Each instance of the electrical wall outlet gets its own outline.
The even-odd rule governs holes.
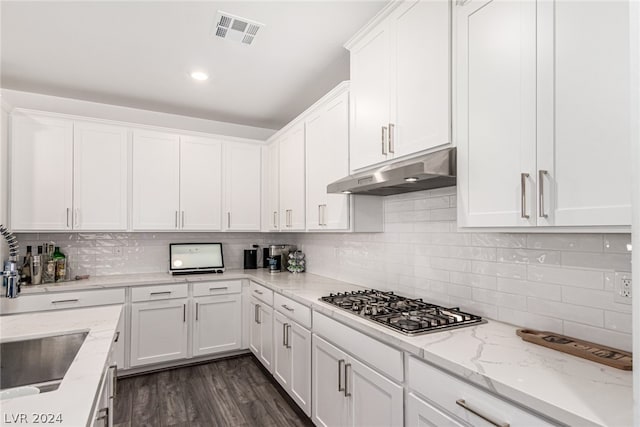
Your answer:
[[[615,302],[627,304],[631,304],[632,298],[632,276],[630,272],[616,272],[615,275],[614,300]]]
[[[120,257],[123,253],[123,248],[121,247],[114,247],[113,251],[114,255],[119,255]]]

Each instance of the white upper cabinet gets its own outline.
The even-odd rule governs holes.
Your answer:
[[[459,203],[458,220],[460,226],[479,227],[559,226],[566,227],[612,227],[627,226],[631,223],[629,137],[629,103],[630,83],[628,49],[628,2],[521,1],[517,2],[472,0],[457,8],[458,29],[457,64],[457,118]]]
[[[448,0],[412,1],[390,4],[387,16],[371,27],[364,30],[345,46],[351,51],[351,170],[358,170],[397,157],[404,156],[451,143],[451,65],[451,5]]]
[[[175,230],[179,228],[180,193],[180,143],[178,135],[148,131],[134,130],[133,138],[133,230]]]
[[[631,177],[630,140],[630,106],[629,19],[629,1],[595,1],[581,2],[557,0],[538,2],[538,165],[539,191],[538,224],[561,226],[618,226],[631,224]]]
[[[128,164],[128,133],[127,128],[87,122],[74,122],[74,189],[73,230],[116,230],[123,231],[127,230],[128,200],[127,184]]]
[[[225,230],[234,231],[260,231],[261,219],[261,146],[256,144],[237,142],[226,142],[224,149],[224,211],[223,222]]]
[[[180,137],[180,228],[184,230],[203,230],[210,231],[221,230],[222,198],[222,143],[214,140],[192,137]]]
[[[305,131],[304,122],[300,122],[294,126],[279,139],[279,171],[280,229],[284,231],[299,231],[305,229]]]
[[[402,156],[443,145],[451,142],[451,12],[451,3],[447,0],[437,0],[417,1],[413,0],[405,2],[394,11],[389,19],[392,57],[391,64],[391,83],[389,143],[396,157]]]
[[[458,183],[460,195],[459,222],[460,226],[535,226],[535,217],[536,79],[535,71],[536,51],[535,29],[536,19],[535,3],[528,1],[495,1],[473,0],[458,8],[458,118]]]
[[[305,125],[306,131],[306,222],[308,230],[349,230],[349,196],[341,194],[327,194],[327,185],[349,174],[349,91],[344,91],[320,107],[306,119]]]
[[[389,120],[390,98],[390,69],[391,65],[390,42],[388,23],[384,22],[365,36],[357,45],[350,48],[351,106],[351,153],[350,166],[352,170],[363,168],[386,160],[390,154],[387,140]]]
[[[13,113],[12,118],[11,170],[10,219],[13,231],[34,230],[72,230],[72,211],[73,133],[73,121],[29,114]]]
[[[267,189],[266,204],[266,219],[269,231],[275,231],[279,230],[279,147],[278,140],[269,144],[266,148],[266,166],[267,170],[266,175],[266,185]]]

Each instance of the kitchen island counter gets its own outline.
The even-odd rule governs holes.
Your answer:
[[[79,309],[20,314],[0,317],[0,334],[2,342],[15,341],[81,332],[89,332],[71,364],[58,389],[40,394],[13,398],[0,401],[0,425],[44,425],[83,426],[91,424],[90,419],[95,409],[104,373],[108,368],[110,351],[122,310],[122,305],[113,305]],[[46,414],[47,418],[37,418]]]

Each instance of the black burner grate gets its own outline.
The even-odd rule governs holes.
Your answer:
[[[421,299],[412,299],[400,296],[392,292],[384,292],[373,289],[333,294],[320,298],[320,300],[378,323],[399,332],[409,335],[417,335],[487,322],[479,316],[464,312],[457,308],[447,308],[425,302]]]

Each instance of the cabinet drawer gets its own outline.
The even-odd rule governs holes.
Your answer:
[[[475,426],[489,426],[493,425],[473,412],[480,414],[494,421],[496,425],[507,423],[512,427],[523,426],[553,426],[550,422],[512,404],[442,370],[410,357],[408,365],[409,388],[417,392],[431,402],[462,420]]]
[[[311,309],[291,299],[276,293],[274,296],[274,308],[302,326],[309,329],[311,328]]]
[[[273,295],[274,295],[273,291],[263,286],[258,284],[252,281],[250,283],[250,294],[268,305],[273,306]]]
[[[404,370],[403,356],[402,352],[330,318],[317,312],[313,312],[313,329],[315,333],[335,344],[394,380],[398,382],[402,382],[404,377],[403,368]]]
[[[193,297],[216,295],[240,293],[242,289],[242,284],[241,280],[234,280],[232,281],[211,281],[195,283],[193,285]]]
[[[132,302],[143,301],[147,301],[167,299],[184,298],[188,297],[188,285],[186,284],[161,285],[138,287],[131,287],[131,296]]]
[[[125,299],[125,289],[121,288],[117,289],[108,289],[67,292],[28,295],[23,294],[18,298],[12,299],[2,298],[0,302],[0,306],[2,314],[9,314],[38,311],[76,308],[116,304],[123,304]]]

